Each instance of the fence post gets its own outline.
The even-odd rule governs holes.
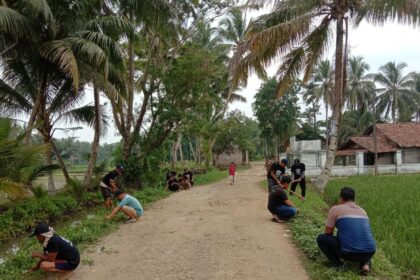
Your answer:
[[[364,152],[357,152],[356,155],[356,162],[358,169],[358,174],[363,174],[365,173],[364,164]]]
[[[395,152],[395,160],[396,170],[396,174],[402,173],[401,172],[402,158],[402,154],[401,150]]]

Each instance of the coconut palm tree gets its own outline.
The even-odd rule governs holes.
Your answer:
[[[324,190],[330,176],[337,146],[337,139],[343,104],[343,92],[345,88],[346,72],[348,26],[350,20],[357,24],[365,20],[376,23],[382,23],[388,19],[396,19],[405,23],[418,21],[418,16],[420,9],[420,3],[412,1],[408,10],[405,1],[353,0],[320,1],[304,0],[274,0],[270,1],[256,0],[249,0],[248,4],[252,6],[261,6],[272,3],[273,11],[261,16],[251,22],[245,35],[246,39],[238,49],[231,70],[233,76],[232,83],[235,84],[247,78],[250,72],[255,72],[259,75],[265,76],[265,67],[273,62],[280,54],[282,63],[278,69],[279,83],[277,90],[279,97],[284,93],[303,71],[303,82],[308,82],[313,70],[322,57],[331,40],[335,37],[335,52],[334,57],[335,65],[334,86],[332,108],[331,134],[328,157],[322,172],[316,183],[317,188]]]
[[[0,43],[3,47],[1,54],[1,66],[3,70],[3,79],[8,83],[22,83],[22,80],[31,80],[31,86],[25,88],[25,95],[30,97],[33,106],[30,110],[30,115],[27,127],[32,127],[36,120],[44,121],[40,112],[48,94],[46,90],[50,87],[56,73],[61,73],[61,77],[71,78],[73,90],[78,91],[80,80],[80,67],[82,62],[103,73],[107,73],[108,58],[103,48],[108,46],[114,42],[106,35],[91,30],[88,25],[101,11],[101,1],[89,1],[85,0],[75,1],[45,0],[28,1],[20,0],[11,1],[3,0],[0,4],[0,26],[5,27],[0,29]],[[29,77],[24,75],[30,71]],[[29,134],[25,140],[29,141]]]
[[[347,72],[348,74],[347,85],[345,92],[345,98],[347,106],[350,110],[357,110],[361,115],[369,110],[370,106],[375,100],[375,84],[370,80],[369,80],[366,72],[369,70],[369,65],[364,61],[363,57],[355,57],[353,56],[349,58],[348,64],[348,68]]]
[[[35,189],[33,182],[40,177],[50,173],[59,167],[55,165],[44,165],[43,154],[49,150],[48,145],[24,145],[23,140],[26,134],[30,133],[30,129],[16,134],[16,129],[13,125],[11,120],[2,118],[0,121],[0,192],[4,194],[5,193],[13,198],[24,197],[28,192],[28,190],[33,192]]]
[[[242,42],[245,35],[245,32],[247,28],[247,20],[242,11],[243,9],[240,7],[232,7],[228,12],[227,17],[223,19],[220,23],[220,27],[219,36],[223,39],[230,43],[234,49]]]
[[[330,109],[333,88],[334,84],[333,81],[334,75],[334,71],[331,62],[328,60],[322,60],[316,67],[311,77],[309,84],[304,88],[306,89],[303,95],[303,98],[307,105],[313,104],[314,105],[318,105],[322,101],[324,105],[325,111],[325,120],[328,124],[329,107]]]
[[[406,75],[403,74],[403,70],[407,67],[407,63],[401,63],[389,62],[379,68],[379,73],[371,75],[373,79],[379,86],[376,90],[378,94],[377,101],[377,112],[384,115],[387,119],[390,117],[393,123],[400,121],[411,121],[413,113],[413,104],[415,104],[418,93],[415,88],[416,84],[415,77],[415,73],[410,73]]]

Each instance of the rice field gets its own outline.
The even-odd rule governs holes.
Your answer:
[[[329,205],[336,203],[340,189],[344,186],[348,186],[353,187],[356,191],[356,203],[363,207],[367,212],[371,221],[372,228],[379,247],[383,250],[388,259],[393,263],[400,267],[407,277],[414,276],[420,276],[420,174],[413,175],[388,175],[373,177],[375,176],[355,176],[342,179],[338,178],[330,181],[325,192],[325,198]]]

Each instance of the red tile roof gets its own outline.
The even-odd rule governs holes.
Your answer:
[[[377,152],[379,153],[394,152],[402,148],[407,148],[420,147],[420,123],[398,123],[396,124],[377,124]],[[344,156],[353,155],[357,152],[361,151],[365,152],[368,151],[374,153],[374,146],[372,134],[374,128],[370,127],[364,134],[363,136],[351,138],[340,146],[336,154],[338,156]]]
[[[399,147],[404,148],[416,147],[420,147],[420,123],[398,123],[394,124],[377,124],[377,130],[382,132],[385,136],[387,138],[394,143]]]

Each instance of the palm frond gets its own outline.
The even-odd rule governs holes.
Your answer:
[[[44,43],[41,47],[40,52],[41,56],[48,61],[58,66],[68,77],[72,79],[74,89],[77,90],[79,86],[79,74],[77,61],[74,53],[72,49],[72,45],[68,42],[61,40],[55,40]]]
[[[305,58],[306,60],[304,47],[300,47],[293,50],[286,55],[284,59],[283,63],[280,67],[277,73],[280,76],[278,85],[276,91],[278,97],[281,97],[297,78],[304,65]]]
[[[33,31],[30,22],[25,16],[21,14],[17,11],[12,9],[5,6],[0,6],[0,24],[1,28],[0,30],[0,34],[6,34],[18,37],[19,38],[25,38],[30,37]]]

